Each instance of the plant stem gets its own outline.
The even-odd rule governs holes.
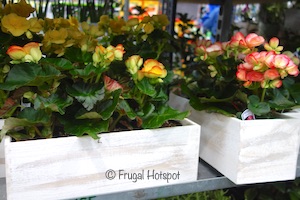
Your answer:
[[[41,137],[43,137],[39,129],[35,126],[33,126],[37,134]]]
[[[98,74],[96,78],[95,84],[96,83],[98,83],[100,79],[101,75],[102,74]]]
[[[261,102],[263,102],[265,97],[266,89],[267,88],[263,88],[262,94],[261,97]]]
[[[123,115],[122,116],[119,112],[118,114],[119,114],[117,118],[114,120],[113,121],[113,122],[110,127],[109,130],[110,132],[114,130],[117,124],[122,117]]]

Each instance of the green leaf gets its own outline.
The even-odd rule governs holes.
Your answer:
[[[155,87],[151,84],[147,78],[143,78],[142,80],[137,82],[137,84],[136,84],[139,90],[143,93],[149,96],[154,97],[156,96],[156,91]]]
[[[64,58],[45,58],[41,60],[41,63],[44,65],[48,65],[53,67],[61,71],[68,70],[70,70],[74,68],[73,63],[68,60]]]
[[[37,109],[43,109],[48,108],[53,111],[56,112],[58,112],[63,115],[64,113],[65,115],[65,108],[69,106],[73,103],[73,98],[69,96],[66,97],[68,98],[62,98],[60,97],[56,94],[52,94],[52,95],[46,98],[45,98],[41,96],[37,96],[37,97],[34,101],[34,108]]]
[[[133,111],[135,110],[131,108],[129,103],[125,100],[120,100],[118,106],[118,108],[116,108],[122,112],[120,113],[123,113],[127,115],[131,120],[136,119],[134,118],[138,115]]]
[[[226,98],[222,99],[218,99],[214,97],[208,98],[205,97],[199,98],[198,97],[194,95],[193,91],[188,88],[184,83],[182,86],[182,90],[184,93],[184,94],[188,96],[190,100],[189,103],[194,109],[200,111],[204,110],[219,113],[228,116],[235,116],[230,110],[231,108],[227,105],[232,103],[230,101],[234,99],[234,95],[238,95],[239,97],[237,98],[242,98],[239,96],[242,96],[240,92],[238,91],[231,97]]]
[[[107,132],[108,130],[109,123],[107,119],[107,121],[97,120],[84,119],[80,120],[69,120],[63,119],[65,120],[60,120],[64,127],[65,132],[69,134],[79,136],[84,136],[82,135],[87,134],[90,136],[95,139],[99,139],[98,134],[102,133],[103,132]]]
[[[70,71],[70,73],[74,76],[78,76],[84,78],[88,78],[92,75],[93,75],[97,74],[98,75],[102,73],[107,69],[103,67],[99,67],[97,68],[91,63],[90,63],[83,68],[81,69],[75,69]]]
[[[295,102],[295,103],[299,105],[300,103],[300,83],[296,83],[292,85],[291,85],[288,90],[289,90],[290,94],[293,98]]]
[[[67,91],[69,95],[74,97],[75,98],[89,111],[94,108],[95,105],[97,101],[101,101],[103,99],[105,95],[105,91],[104,87],[99,87],[99,85],[93,85],[81,83],[77,83],[75,84],[71,86],[73,87],[67,87]]]
[[[34,123],[38,123],[47,124],[50,120],[51,116],[43,110],[35,110],[34,108],[28,107],[26,108],[25,108],[19,113],[18,118],[23,119],[25,119],[30,122]]]
[[[16,65],[13,67],[11,69],[4,83],[0,84],[0,89],[7,90],[13,90],[21,86],[25,85],[29,83],[35,79],[42,69],[40,66],[34,63],[21,63],[23,64]]]
[[[116,109],[117,106],[119,102],[119,98],[122,91],[121,89],[117,90],[116,90],[111,93],[112,94],[112,98],[105,101],[101,103],[99,107],[101,109],[97,109],[97,112],[101,115],[103,120],[106,120],[110,118],[113,114]]]
[[[28,126],[30,126],[34,124],[35,123],[30,122],[27,120],[23,118],[23,119],[11,117],[6,119],[5,118],[5,122],[0,133],[0,142],[7,133],[8,132],[13,129],[17,127]]]
[[[22,86],[38,86],[42,85],[46,82],[48,81],[52,81],[54,79],[58,79],[62,78],[60,71],[59,71],[54,68],[50,66],[44,66],[44,68],[41,67],[41,66],[34,63],[24,63],[16,65],[15,65],[10,71],[4,83],[0,84],[0,89],[7,90],[11,91]]]
[[[250,95],[248,99],[249,101],[248,105],[248,109],[250,109],[253,113],[254,114],[258,116],[264,115],[269,113],[271,110],[269,104],[265,102],[260,102],[260,101],[259,97],[255,95]]]
[[[6,134],[8,132],[14,129],[14,128],[23,127],[28,127],[40,124],[47,124],[50,122],[50,118],[49,114],[45,113],[44,110],[36,110],[30,107],[29,108],[25,108],[19,113],[18,118],[11,117],[6,119],[5,118],[5,122],[0,134],[0,139],[2,139]]]
[[[64,57],[66,57],[69,61],[70,59],[73,63],[76,62],[81,62],[83,63],[92,61],[92,53],[87,52],[83,53],[80,48],[67,48],[66,53],[65,51]]]
[[[159,91],[156,96],[153,100],[156,101],[167,101],[168,99],[168,95],[166,94],[166,90],[164,88],[160,88]]]
[[[295,103],[289,100],[281,93],[279,89],[274,89],[274,96],[273,100],[271,100],[269,101],[270,105],[272,108],[281,109],[287,109],[292,107],[296,105]]]
[[[143,116],[140,117],[146,118],[152,114],[155,110],[155,106],[153,104],[149,103],[147,103],[143,108]]]
[[[189,111],[183,112],[181,112],[171,108],[171,107],[164,105],[157,111],[159,112],[154,112],[149,116],[146,118],[142,118],[143,120],[142,127],[145,128],[158,128],[162,126],[167,120],[182,120],[189,115]]]

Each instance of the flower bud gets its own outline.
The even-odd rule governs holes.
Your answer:
[[[123,54],[125,53],[124,48],[122,44],[118,44],[115,48],[114,50],[114,54],[115,60],[123,60]]]
[[[282,86],[282,81],[278,79],[274,80],[273,79],[270,83],[270,87],[273,88],[278,88]]]
[[[32,39],[33,37],[32,33],[30,31],[26,31],[26,33],[25,34],[28,39]]]
[[[136,74],[138,70],[139,70],[143,63],[143,58],[142,58],[138,55],[134,55],[130,57],[125,61],[125,64],[129,73],[133,75],[134,74]]]
[[[10,46],[7,51],[6,53],[9,55],[12,60],[20,60],[24,58],[26,54],[26,53],[22,47],[18,46]]]
[[[123,87],[115,80],[114,80],[107,76],[104,76],[104,82],[105,88],[108,92],[112,92],[119,89],[123,89]]]

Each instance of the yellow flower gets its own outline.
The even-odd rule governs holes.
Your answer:
[[[33,62],[37,63],[41,58],[42,56],[42,52],[41,52],[39,43],[33,42],[29,42],[31,43],[25,44],[23,48],[27,55],[25,57],[25,62]]]
[[[5,15],[1,20],[2,28],[4,28],[4,31],[10,32],[12,35],[17,37],[23,35],[30,27],[30,23],[26,18],[22,17],[19,16],[14,13],[10,13],[12,14]]]
[[[42,19],[34,18],[31,18],[29,19],[30,27],[29,29],[31,32],[38,33],[43,29],[42,23]]]
[[[111,20],[109,16],[107,15],[103,15],[100,17],[100,21],[98,23],[99,30],[104,30],[102,29],[106,30],[109,26]]]
[[[162,63],[161,63],[156,60],[152,59],[149,59],[144,62],[144,67],[140,70],[139,71],[139,80],[141,80],[144,76],[150,78],[165,78],[167,75],[167,71]]]
[[[68,35],[68,31],[66,29],[62,28],[63,29],[55,30],[51,30],[46,32],[44,37],[44,41],[56,44],[61,44],[65,43],[66,39]]]
[[[76,18],[71,16],[72,17],[69,17],[68,21],[70,24],[70,26],[75,27],[77,27],[75,28],[79,27],[79,23],[77,19]]]

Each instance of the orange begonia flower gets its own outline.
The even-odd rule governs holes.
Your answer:
[[[167,74],[167,70],[164,67],[164,65],[156,60],[152,59],[149,59],[144,62],[144,67],[140,70],[143,74],[145,77],[152,78],[165,78]]]
[[[20,60],[25,57],[26,53],[23,48],[24,47],[17,46],[13,45],[15,46],[10,46],[7,51],[6,53],[9,55],[12,60]]]

